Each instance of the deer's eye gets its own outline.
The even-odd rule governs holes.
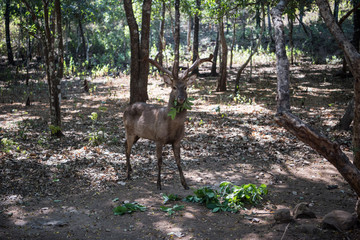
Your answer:
[[[186,90],[187,90],[187,87],[183,88]]]
[[[174,85],[173,90],[177,90],[177,87],[175,86]]]

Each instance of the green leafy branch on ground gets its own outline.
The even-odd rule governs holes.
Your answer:
[[[219,187],[220,187],[220,192],[216,190],[206,187],[201,188],[194,191],[194,195],[190,195],[185,198],[185,201],[190,202],[194,202],[198,203],[203,204],[214,212],[224,211],[235,212],[239,211],[240,209],[244,209],[246,204],[255,205],[259,204],[263,198],[268,192],[266,184],[262,184],[258,187],[254,184],[246,184],[239,186],[233,184],[229,182],[222,182]]]
[[[124,204],[113,209],[114,215],[123,215],[127,213],[129,214],[134,212],[139,211],[144,212],[146,209],[146,207],[135,202],[131,203],[124,203]]]

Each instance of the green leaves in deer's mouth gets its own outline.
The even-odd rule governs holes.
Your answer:
[[[175,99],[174,102],[174,107],[171,107],[169,112],[168,115],[169,116],[170,116],[172,120],[174,120],[176,116],[176,114],[181,112],[186,109],[187,110],[191,110],[192,108],[191,106],[195,103],[191,102],[194,101],[194,98],[187,98],[183,104],[178,104],[178,103]]]

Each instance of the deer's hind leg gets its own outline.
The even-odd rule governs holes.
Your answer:
[[[127,175],[127,179],[130,179],[130,174],[132,171],[132,169],[130,161],[131,150],[134,143],[136,143],[139,139],[139,137],[135,135],[129,135],[127,134],[125,142],[126,158]]]

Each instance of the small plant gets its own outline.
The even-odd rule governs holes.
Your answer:
[[[131,203],[124,203],[123,205],[116,207],[113,209],[114,215],[123,215],[127,213],[130,214],[134,212],[139,211],[143,212],[146,211],[146,207],[137,203],[138,202],[135,202]]]
[[[2,146],[3,144],[3,148],[4,152],[8,153],[12,150],[16,150],[18,151],[20,150],[20,146],[19,148],[18,143],[10,139],[6,138],[2,138],[1,141]]]
[[[169,216],[170,216],[178,211],[183,210],[185,207],[183,205],[179,205],[177,204],[172,207],[161,206],[160,209],[165,212],[167,212]]]
[[[51,132],[51,135],[56,135],[59,131],[60,133],[61,129],[60,126],[50,125],[49,128]]]
[[[175,99],[174,104],[175,107],[171,107],[170,112],[169,110],[168,116],[170,116],[172,120],[174,120],[176,116],[176,114],[181,112],[186,109],[187,110],[191,110],[192,108],[191,106],[193,105],[192,100],[193,102],[194,98],[187,98],[183,104],[178,104],[178,103]]]
[[[89,134],[89,141],[90,145],[97,146],[104,142],[105,140],[105,134],[103,130],[103,128],[97,129],[96,129],[95,125],[97,121],[99,116],[98,113],[94,112],[92,112],[90,116],[89,114],[89,117],[92,121],[92,127],[91,125],[92,130]]]
[[[162,203],[166,204],[171,201],[176,201],[181,200],[181,197],[179,195],[173,194],[165,195],[167,194],[162,194],[162,196],[164,200],[164,202]]]

